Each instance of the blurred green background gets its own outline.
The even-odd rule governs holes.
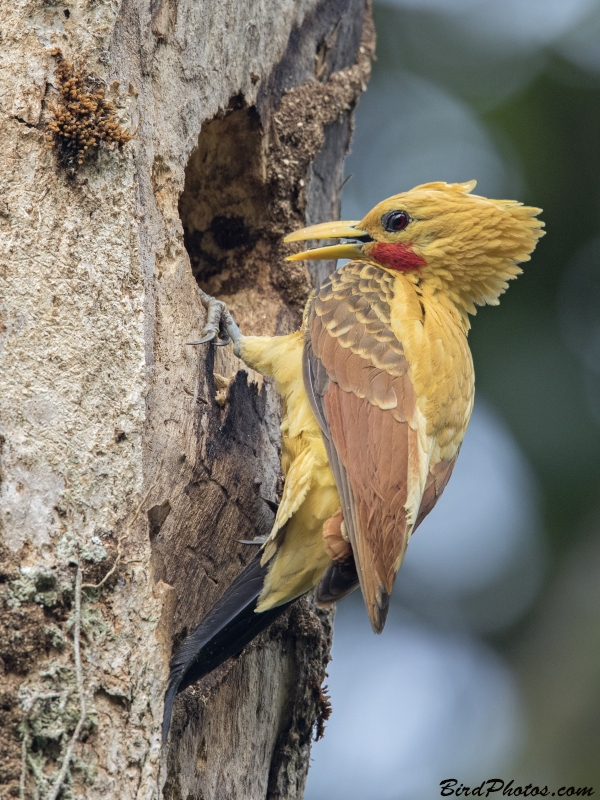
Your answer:
[[[600,793],[600,4],[596,0],[398,0],[374,5],[378,44],[373,79],[359,109],[347,173],[354,174],[344,191],[342,218],[358,219],[383,197],[434,180],[479,181],[476,192],[542,207],[547,233],[497,308],[481,308],[470,332],[480,413],[474,419],[465,471],[456,494],[444,507],[445,497],[411,543],[416,558],[398,576],[397,651],[389,652],[362,625],[364,616],[356,597],[340,605],[330,671],[334,715],[324,744],[314,747],[315,763],[307,787],[308,800],[331,797],[335,775],[338,797],[413,800],[439,796],[439,781],[451,777],[473,786],[490,777],[548,786],[593,786]],[[475,522],[477,541],[505,514],[505,527],[490,535],[491,558],[499,569],[476,587],[467,565],[474,547],[455,548],[465,569],[460,580],[443,588],[446,572],[427,571],[439,548],[434,532],[455,521],[461,531],[471,503],[490,490],[490,498]],[[422,694],[439,707],[448,702],[448,715],[435,717],[427,731],[423,720],[432,712],[425,700],[410,708],[398,699],[397,724],[373,721],[374,730],[352,757],[350,742],[358,741],[368,728],[369,705],[359,720],[356,692],[367,693],[374,682],[387,686],[387,694],[373,695],[371,705],[386,704],[391,692],[419,694],[418,682],[433,663],[440,675],[467,674],[457,655],[462,646],[473,667],[471,686],[480,685],[479,700],[469,700],[467,688],[449,680],[445,695],[441,689],[442,678],[423,679]],[[409,660],[415,654],[413,674],[377,675],[383,659]],[[373,662],[362,664],[360,676],[345,664],[359,648],[373,649]],[[377,761],[371,782],[363,786],[348,764],[364,755],[363,773]],[[493,556],[493,536],[515,544]],[[503,615],[503,607],[522,595],[513,612]],[[484,623],[472,609],[487,607]],[[472,750],[462,763],[456,748]],[[504,472],[495,476],[493,462],[502,462]],[[473,555],[473,572],[482,569]],[[431,745],[432,737],[448,744]]]

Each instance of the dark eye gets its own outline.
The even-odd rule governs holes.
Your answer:
[[[397,210],[386,213],[382,218],[382,224],[385,230],[389,232],[398,232],[403,230],[407,226],[410,221],[410,218],[406,211]]]

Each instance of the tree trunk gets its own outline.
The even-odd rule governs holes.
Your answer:
[[[1,2],[0,185],[1,520],[0,621],[0,797],[47,798],[301,798],[314,725],[328,713],[322,686],[331,638],[331,619],[303,600],[250,647],[178,698],[168,751],[161,753],[159,728],[171,649],[197,622],[256,551],[236,541],[267,533],[273,516],[262,498],[276,500],[279,482],[279,402],[269,382],[243,371],[229,348],[188,347],[204,325],[196,284],[226,300],[244,333],[284,333],[297,327],[312,282],[326,274],[332,264],[317,264],[311,277],[302,265],[284,263],[283,233],[338,214],[343,157],[349,142],[352,112],[369,74],[373,35],[368,0],[95,0]],[[68,113],[87,118],[88,150],[75,146]]]

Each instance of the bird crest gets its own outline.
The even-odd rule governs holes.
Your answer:
[[[527,261],[539,238],[544,235],[544,223],[536,218],[541,209],[524,205],[518,201],[489,199],[472,193],[477,183],[473,180],[462,183],[433,182],[420,185],[380,202],[360,221],[329,223],[298,231],[287,237],[286,242],[312,238],[332,238],[355,239],[352,243],[320,248],[292,255],[289,259],[340,258],[367,261],[394,272],[401,272],[424,293],[433,295],[458,311],[464,328],[469,329],[468,314],[475,314],[477,305],[497,305],[499,296],[506,290],[509,281],[521,273],[520,263]]]

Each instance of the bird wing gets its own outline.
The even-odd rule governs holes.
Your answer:
[[[431,448],[416,401],[402,344],[392,331],[390,306],[394,293],[394,276],[371,264],[352,262],[333,274],[322,287],[308,311],[303,367],[304,381],[311,405],[321,427],[329,460],[340,495],[345,524],[353,550],[359,579],[373,628],[378,632],[383,629],[391,590],[413,529],[433,506],[449,477],[452,464],[443,462],[430,472],[429,463]]]

